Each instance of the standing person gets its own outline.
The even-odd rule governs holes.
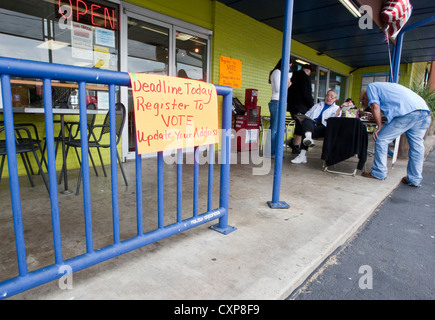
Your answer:
[[[402,178],[402,183],[415,187],[419,187],[421,183],[424,157],[424,142],[423,138],[430,124],[431,119],[429,109],[423,98],[411,90],[397,83],[381,82],[376,82],[368,85],[366,89],[361,94],[361,102],[364,108],[370,106],[372,113],[377,125],[377,129],[373,135],[375,142],[375,152],[373,164],[371,172],[363,172],[362,177],[373,178],[382,180],[387,177],[387,159],[388,145],[395,139],[403,133],[406,134],[409,144],[409,158],[407,168],[407,176]],[[384,124],[382,124],[381,111],[388,121]]]
[[[279,114],[279,99],[280,95],[281,73],[281,63],[282,59],[280,59],[276,66],[272,70],[269,74],[269,82],[272,86],[272,94],[270,102],[269,101],[270,121],[269,128],[271,137],[270,142],[271,146],[270,147],[270,156],[274,158],[276,151],[276,140],[278,124]],[[287,85],[289,86],[291,85],[290,78]],[[290,61],[289,66],[290,68],[292,64]]]
[[[303,65],[301,69],[295,72],[291,80],[292,86],[288,90],[287,111],[289,111],[297,123],[296,117],[297,114],[304,114],[310,109],[311,109],[314,103],[314,100],[312,96],[311,83],[310,74],[311,76],[312,68],[310,64],[308,65]],[[295,127],[294,135],[290,145],[293,154],[300,154],[300,146],[302,137],[302,133],[297,130],[299,129]]]
[[[314,145],[313,139],[324,137],[327,123],[326,120],[331,117],[335,117],[340,115],[341,111],[340,107],[335,104],[337,97],[337,93],[333,90],[329,90],[326,95],[325,100],[314,105],[305,115],[297,116],[295,131],[298,130],[304,137],[300,153],[296,158],[290,161],[295,164],[305,163],[307,162],[306,153],[309,147],[313,147]]]

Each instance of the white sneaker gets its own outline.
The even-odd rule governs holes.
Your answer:
[[[308,138],[304,138],[303,143],[305,146],[310,147],[314,147],[315,145],[312,139]]]
[[[298,164],[303,163],[307,163],[307,159],[305,155],[300,155],[300,153],[297,157],[292,160],[291,159],[291,163]]]

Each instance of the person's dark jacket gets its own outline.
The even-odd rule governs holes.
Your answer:
[[[294,116],[298,113],[305,114],[314,104],[314,100],[312,96],[311,85],[311,81],[309,76],[301,69],[294,73],[291,79],[292,83],[288,90],[287,106],[287,110]]]

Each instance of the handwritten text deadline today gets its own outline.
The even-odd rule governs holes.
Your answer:
[[[200,84],[194,84],[186,81],[183,86],[177,85],[171,85],[169,81],[159,80],[155,83],[143,82],[136,80],[133,84],[133,89],[135,92],[140,91],[147,93],[151,92],[155,93],[156,92],[164,94],[179,96],[187,95],[188,96],[196,96],[199,98],[194,100],[194,108],[197,110],[202,110],[204,106],[210,103],[213,93],[213,89],[205,87]],[[155,116],[159,116],[160,110],[186,110],[191,106],[182,102],[177,103],[176,100],[163,102],[156,102],[146,101],[142,95],[137,97],[136,105],[137,111],[156,110]]]
[[[186,135],[186,131],[193,132],[193,138],[215,135],[217,130],[209,130],[207,126],[199,128],[196,126],[201,125],[201,118],[207,118],[207,106],[213,105],[212,100],[215,94],[214,89],[210,84],[190,80],[182,81],[178,77],[175,81],[171,81],[169,77],[168,80],[157,79],[153,81],[145,81],[138,79],[132,82],[132,88],[135,93],[142,93],[140,94],[133,94],[135,101],[134,105],[136,114],[145,113],[150,122],[161,121],[162,126],[157,125],[152,132],[137,131],[138,142],[145,142],[149,147],[153,141],[186,138],[192,138]],[[177,135],[170,134],[176,128],[185,133]]]

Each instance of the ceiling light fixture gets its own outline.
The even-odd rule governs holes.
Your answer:
[[[177,40],[186,41],[194,39],[195,37],[192,35],[180,32],[177,32],[176,34],[176,38]]]
[[[49,50],[56,50],[64,48],[69,46],[69,43],[58,41],[50,39],[38,45],[37,48],[39,48]]]
[[[358,18],[362,16],[355,4],[350,0],[339,0],[346,8],[349,11],[354,15],[354,17]]]
[[[300,59],[296,59],[295,62],[300,63],[298,64],[309,65],[310,63]]]

